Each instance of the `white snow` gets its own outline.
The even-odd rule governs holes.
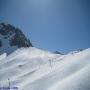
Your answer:
[[[0,60],[4,60],[2,59],[6,58],[7,54],[6,53],[2,53],[4,54],[0,55]]]
[[[83,50],[83,51],[71,54],[70,53],[66,55],[62,55],[56,54],[46,51],[38,49],[34,47],[30,47],[32,48],[23,48],[19,49],[10,55],[9,56],[3,55],[0,56],[0,86],[4,86],[4,87],[9,85],[9,83],[8,78],[10,81],[10,85],[11,87],[15,86],[18,87],[18,90],[90,90],[90,49]]]

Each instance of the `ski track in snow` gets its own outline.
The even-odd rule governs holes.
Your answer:
[[[38,49],[34,47],[30,48],[23,48],[19,49],[10,55],[8,56],[5,54],[1,55],[0,58],[0,86],[8,86],[8,79],[10,79],[10,85],[13,86],[17,86],[18,88],[18,90],[90,90],[90,49],[87,49],[83,51],[71,54],[71,53],[64,55],[55,54],[50,52]]]

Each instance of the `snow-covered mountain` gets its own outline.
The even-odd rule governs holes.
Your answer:
[[[48,51],[43,51],[45,50],[38,49],[34,47],[29,47],[31,48],[21,48],[17,50],[11,54],[7,56],[4,54],[0,56],[0,87],[4,86],[2,87],[10,86],[11,88],[16,87],[18,88],[14,90],[90,90],[90,49],[88,49],[75,53],[70,53],[66,55],[55,54]]]
[[[48,51],[43,50],[33,47],[32,46],[31,42],[25,36],[21,31],[20,29],[16,28],[9,24],[1,23],[0,26],[0,54],[3,54],[1,55],[0,56],[0,90],[41,90],[90,90],[90,49],[83,50],[81,49],[73,51],[65,55],[57,51],[53,53]],[[10,88],[11,89],[6,89],[6,88]],[[8,53],[8,57],[7,55]],[[26,48],[27,47],[29,48]]]
[[[4,53],[5,52],[8,54],[12,53],[12,52],[21,47],[28,47],[32,46],[32,45],[29,39],[27,39],[23,33],[22,33],[20,29],[16,28],[13,26],[9,24],[1,23],[0,24],[0,54]]]

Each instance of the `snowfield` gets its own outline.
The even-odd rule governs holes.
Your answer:
[[[90,90],[90,49],[87,49],[80,52],[73,53],[69,53],[65,55],[55,54],[48,51],[43,51],[45,50],[38,49],[34,47],[29,47],[31,48],[22,48],[17,50],[13,53],[8,56],[5,54],[1,55],[0,58],[0,87],[9,87],[7,86],[14,87],[18,87],[18,89],[16,90]]]

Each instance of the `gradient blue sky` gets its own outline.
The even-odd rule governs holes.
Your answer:
[[[28,38],[30,38],[30,39],[34,46],[52,51],[60,51],[65,53],[70,51],[71,50],[82,48],[84,49],[90,47],[90,8],[90,4],[89,0],[0,0],[0,22],[4,22],[9,23],[18,27],[23,31]]]

